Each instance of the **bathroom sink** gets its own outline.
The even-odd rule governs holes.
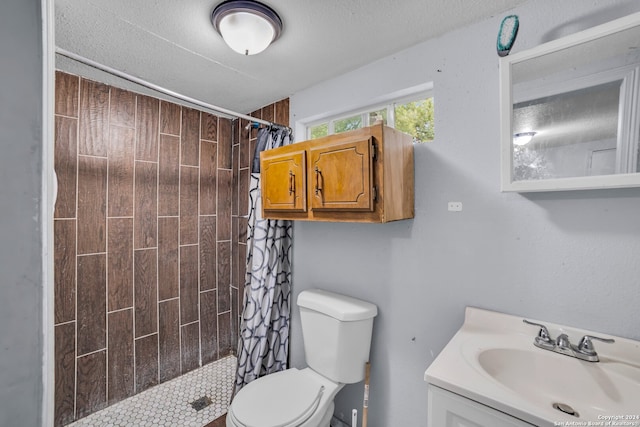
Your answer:
[[[640,342],[628,339],[546,322],[550,335],[554,338],[566,333],[571,343],[576,343],[585,335],[598,335],[615,339],[614,343],[595,343],[600,362],[589,362],[534,346],[537,329],[523,323],[520,317],[475,308],[467,306],[464,324],[425,372],[424,381],[536,426],[581,425],[606,425],[606,421],[615,421],[615,416],[623,416],[617,421],[628,421],[632,424],[609,424],[640,426]]]
[[[597,363],[583,361],[540,349],[532,346],[526,349],[506,348],[486,349],[477,355],[478,364],[491,378],[525,399],[542,406],[551,406],[555,403],[565,405],[578,413],[580,419],[597,420],[599,416],[610,414],[621,414],[638,403],[640,392],[640,369],[636,366],[607,359]]]

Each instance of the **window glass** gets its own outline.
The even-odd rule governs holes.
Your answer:
[[[356,116],[354,116],[337,120],[334,123],[334,133],[339,133],[354,130],[363,127],[362,118],[361,114]]]
[[[383,120],[384,124],[386,125],[388,124],[387,109],[388,108],[386,108],[378,110],[369,112],[368,114],[369,118],[369,124],[371,125],[375,123],[375,122],[379,120]]]
[[[311,125],[308,129],[310,140],[336,133],[349,131],[372,125],[378,120],[382,120],[385,125],[398,129],[413,136],[414,142],[424,142],[433,141],[435,137],[434,120],[434,98],[417,95],[412,98],[403,98],[398,102],[391,101],[385,105],[374,105],[362,110],[355,115],[353,111],[348,115],[340,115],[332,117],[327,122]]]
[[[314,139],[329,135],[328,134],[328,123],[324,123],[316,126],[311,127],[310,130],[310,139]]]
[[[427,98],[427,99],[410,102],[404,104],[396,105],[394,110],[395,116],[395,128],[411,135],[414,137],[414,142],[424,142],[433,141],[435,137],[434,124],[434,105],[433,98]]]

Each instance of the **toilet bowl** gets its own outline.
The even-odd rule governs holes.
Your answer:
[[[333,382],[316,373],[309,368],[300,370],[294,368],[268,375],[245,386],[234,400],[227,414],[227,427],[328,427],[333,414],[334,406],[333,400],[336,394],[344,385]]]
[[[264,376],[243,387],[234,398],[228,410],[226,421],[227,427],[328,427],[334,410],[334,397],[345,384],[364,380],[364,368],[369,356],[373,319],[377,314],[377,307],[370,303],[346,296],[321,290],[306,290],[299,294],[297,302],[299,307],[307,368],[301,370],[294,368]]]

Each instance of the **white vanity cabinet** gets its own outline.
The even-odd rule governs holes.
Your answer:
[[[637,364],[640,359],[640,342],[624,338],[558,324],[471,307],[466,307],[464,323],[426,370],[424,376],[428,389],[428,427],[487,427],[528,426],[545,427],[577,425],[604,425],[603,414],[628,414],[629,419],[637,420],[640,404],[640,369]],[[613,342],[596,346],[601,362],[590,362],[538,347],[533,343],[542,324],[553,338],[565,333],[565,338],[577,343],[581,336],[596,336]]]
[[[436,386],[429,384],[428,389],[428,427],[530,427],[534,425],[521,420],[499,411]]]

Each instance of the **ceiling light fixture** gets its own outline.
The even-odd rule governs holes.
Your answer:
[[[518,133],[514,134],[513,142],[515,145],[522,146],[528,144],[536,134],[536,132],[520,132],[522,133]]]
[[[231,49],[244,55],[253,55],[261,52],[280,36],[282,29],[282,21],[276,12],[269,7],[256,1],[248,0],[228,0],[216,6],[212,12],[211,19],[214,27],[220,34]]]

